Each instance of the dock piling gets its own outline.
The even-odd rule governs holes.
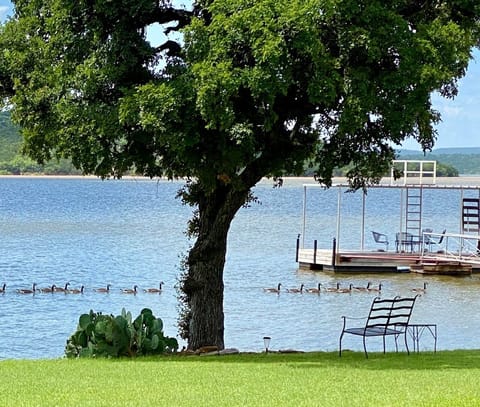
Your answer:
[[[333,238],[332,256],[332,266],[335,267],[336,263],[336,238]]]
[[[300,234],[298,234],[296,242],[296,251],[295,262],[298,263],[299,254],[300,244]]]

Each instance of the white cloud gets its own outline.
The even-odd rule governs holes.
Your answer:
[[[461,116],[464,112],[461,107],[457,106],[450,106],[446,105],[448,106],[444,106],[440,109],[443,119],[444,120],[450,118],[457,118]]]
[[[10,8],[7,6],[0,6],[0,20],[4,20],[6,18],[7,14],[8,13]]]
[[[439,111],[442,116],[442,121],[437,127],[438,133],[438,137],[435,148],[448,147],[476,147],[480,146],[480,138],[477,133],[480,126],[480,116],[478,106],[480,106],[480,81],[477,80],[480,76],[480,64],[476,62],[480,59],[480,50],[474,50],[473,55],[473,59],[470,63],[465,77],[459,81],[458,94],[453,100],[445,99],[437,95],[432,95],[432,100],[433,108]]]

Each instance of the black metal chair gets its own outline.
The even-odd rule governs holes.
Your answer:
[[[384,234],[378,232],[372,231],[372,234],[374,239],[376,243],[383,244],[385,245],[385,251],[388,251],[388,244],[389,246],[388,236]]]
[[[410,353],[407,341],[407,330],[415,302],[417,296],[408,298],[402,298],[397,296],[392,299],[387,299],[376,297],[373,301],[367,318],[354,318],[343,316],[343,325],[341,334],[339,340],[339,356],[342,356],[342,340],[345,333],[362,337],[365,355],[368,359],[366,344],[366,337],[382,337],[383,341],[383,353],[386,353],[386,336],[394,336],[396,352],[398,349],[398,338],[403,335],[406,350],[408,355]],[[365,321],[364,323],[355,327],[347,327],[347,320],[352,319],[361,319]]]
[[[444,229],[441,235],[438,239],[433,238],[431,235],[424,235],[424,245],[427,245],[430,252],[432,251],[432,247],[433,245],[437,245],[437,247],[441,245],[444,239],[446,231],[446,229]],[[422,231],[431,233],[434,230],[430,229],[425,229]]]
[[[396,234],[396,238],[395,242],[396,246],[396,252],[399,252],[409,248],[410,252],[413,252],[414,244],[413,236],[411,233],[405,232],[397,232]]]

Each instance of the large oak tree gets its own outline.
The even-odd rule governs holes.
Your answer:
[[[431,94],[435,91],[448,98],[456,96],[458,79],[463,76],[479,37],[480,1],[467,0],[197,0],[190,11],[175,8],[166,0],[14,0],[16,14],[0,28],[0,87],[4,102],[23,131],[25,153],[42,163],[56,157],[69,157],[84,173],[118,177],[131,169],[150,177],[186,178],[180,197],[196,209],[187,229],[196,239],[186,259],[181,289],[184,303],[183,331],[192,350],[204,345],[224,347],[223,276],[229,226],[237,211],[251,199],[251,189],[263,176],[278,179],[285,174],[300,174],[306,161],[316,166],[316,180],[330,186],[333,168],[350,163],[349,179],[354,189],[376,182],[389,166],[394,154],[392,147],[413,136],[426,151],[432,147],[436,137],[434,126],[441,118],[431,105]],[[153,47],[146,39],[146,28],[156,23],[168,24],[170,34],[182,29],[182,41],[167,38],[163,44]]]

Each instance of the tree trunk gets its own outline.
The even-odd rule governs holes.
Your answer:
[[[188,256],[187,268],[187,275],[183,282],[182,289],[186,296],[190,314],[188,320],[188,349],[195,350],[203,346],[215,345],[220,349],[224,349],[224,322],[223,303],[224,293],[223,274],[227,245],[227,239],[228,231],[234,216],[247,199],[249,191],[235,191],[231,188],[223,186],[217,188],[214,192],[200,200],[198,216],[198,237]]]

